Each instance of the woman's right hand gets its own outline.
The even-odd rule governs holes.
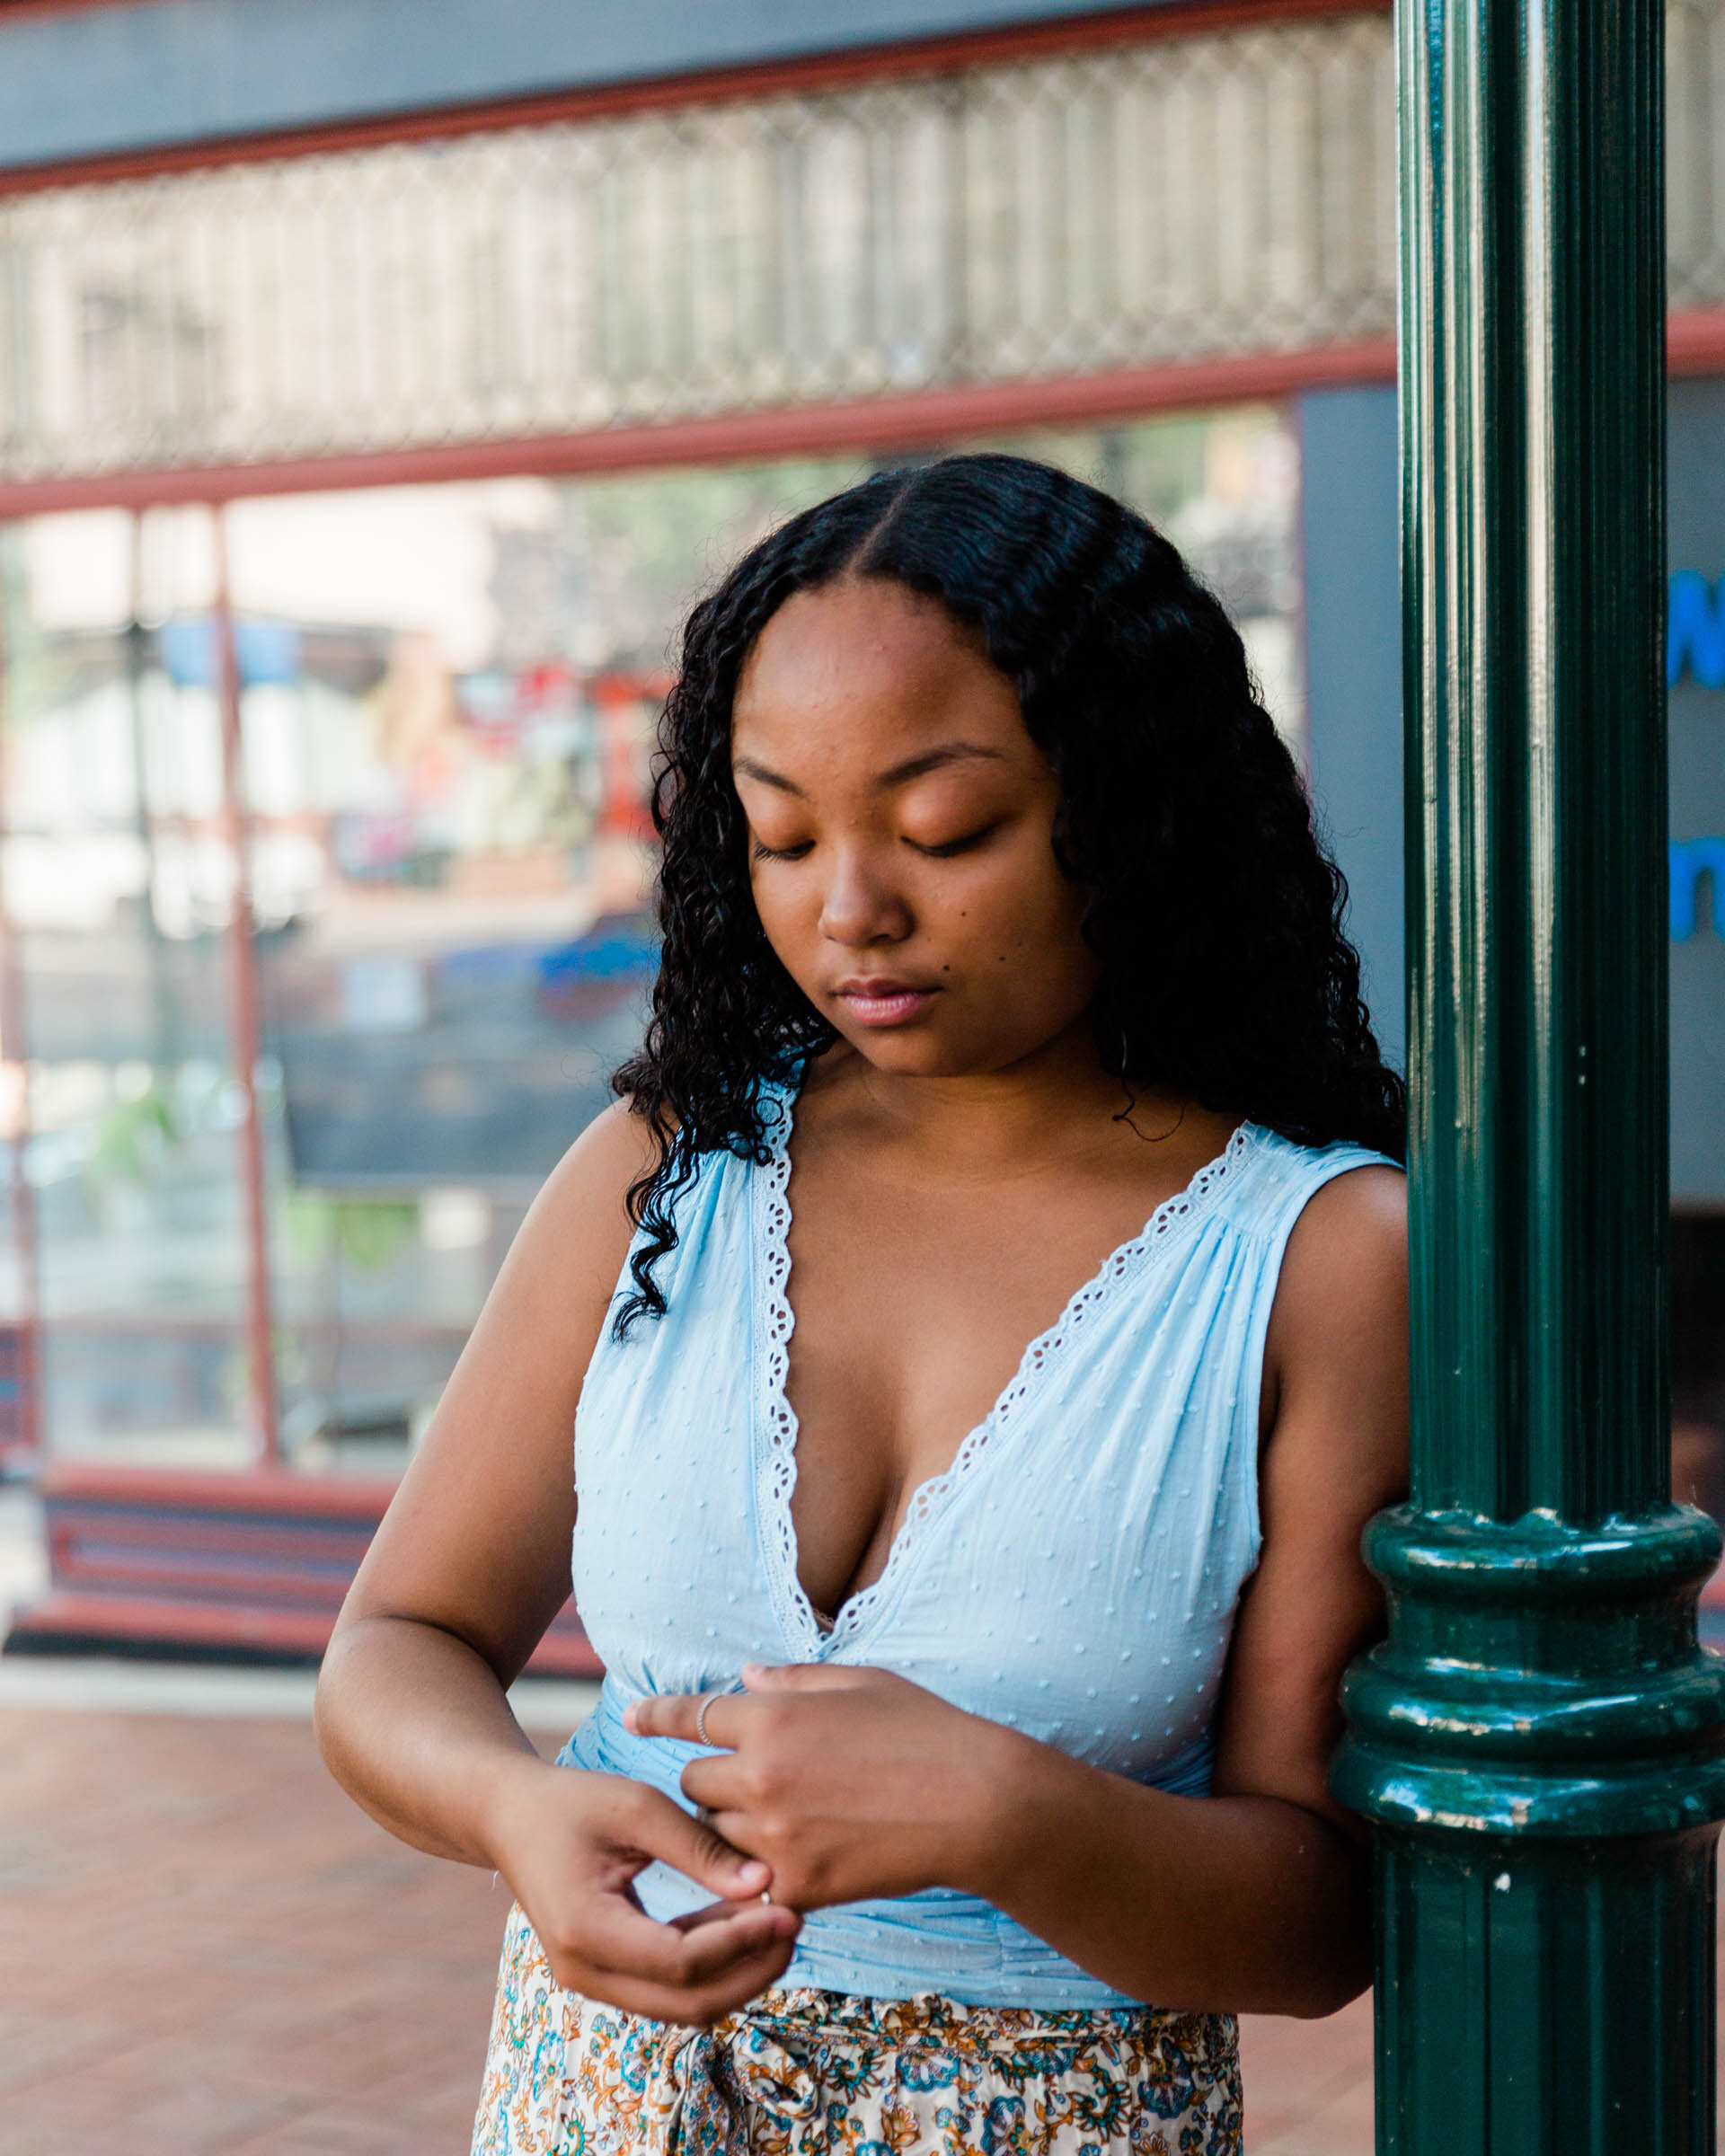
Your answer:
[[[796,1913],[763,1899],[772,1881],[767,1865],[746,1857],[669,1798],[646,1784],[615,1775],[557,1767],[524,1756],[502,1762],[488,1810],[486,1840],[496,1865],[526,1913],[559,1984],[589,1999],[665,2022],[706,2026],[742,2005],[780,1977],[789,1965],[801,1920]],[[714,1894],[713,1903],[668,1923],[656,1922],[642,1910],[632,1882],[654,1860],[662,1860]]]

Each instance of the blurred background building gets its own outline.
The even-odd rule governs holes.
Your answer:
[[[1129,499],[1165,528],[1229,604],[1349,873],[1379,1029],[1401,1051],[1401,759],[1395,473],[1393,65],[1387,9],[1309,0],[1072,7],[1039,0],[654,0],[575,9],[551,0],[31,0],[0,11],[0,1445],[58,1491],[61,1588],[222,1604],[222,1568],[136,1528],[138,1510],[222,1509],[211,1475],[282,1466],[301,1478],[284,1519],[364,1514],[313,1487],[396,1471],[429,1413],[533,1188],[606,1096],[650,973],[648,746],[682,613],[733,554],[783,515],[882,464],[987,443],[1052,459]],[[1670,4],[1675,1335],[1682,1476],[1712,1505],[1725,1373],[1725,0]],[[304,1543],[280,1562],[341,1571],[341,1551]]]

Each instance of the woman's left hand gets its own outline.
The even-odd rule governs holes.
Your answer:
[[[936,1885],[967,1889],[987,1872],[998,1811],[1013,1781],[1006,1755],[1017,1741],[1005,1727],[956,1709],[923,1688],[880,1669],[816,1664],[745,1668],[743,1694],[651,1696],[629,1707],[624,1720],[636,1734],[709,1745],[720,1754],[695,1759],[682,1772],[681,1788],[724,1840],[771,1867],[771,1900],[799,1911],[861,1899],[898,1896]],[[706,1701],[704,1737],[696,1722]]]

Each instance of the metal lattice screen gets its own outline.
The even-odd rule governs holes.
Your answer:
[[[38,193],[0,202],[0,478],[21,480],[207,464],[243,464],[548,434],[829,400],[1310,348],[1390,334],[1394,323],[1393,56],[1388,19],[1379,13],[1127,44],[1100,53],[960,69],[817,95],[785,95]],[[1725,298],[1717,170],[1725,151],[1725,0],[1675,0],[1671,11],[1671,261],[1674,305]]]
[[[1668,304],[1675,309],[1725,305],[1725,0],[1669,0],[1667,11],[1667,192]]]
[[[1393,322],[1393,64],[1386,22],[1374,16],[1129,45],[1093,55],[962,69],[819,95],[785,95],[38,193],[0,203],[0,475],[14,479],[208,462],[240,463],[508,437],[1319,343],[1385,332]]]

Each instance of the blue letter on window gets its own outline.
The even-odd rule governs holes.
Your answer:
[[[1672,941],[1687,941],[1694,934],[1697,923],[1699,879],[1711,875],[1714,934],[1725,936],[1725,837],[1714,835],[1669,843],[1669,931]]]
[[[1694,570],[1682,570],[1673,575],[1669,585],[1668,634],[1668,685],[1675,687],[1687,664],[1697,685],[1709,689],[1725,688],[1725,581],[1721,585],[1717,601],[1706,579]]]

